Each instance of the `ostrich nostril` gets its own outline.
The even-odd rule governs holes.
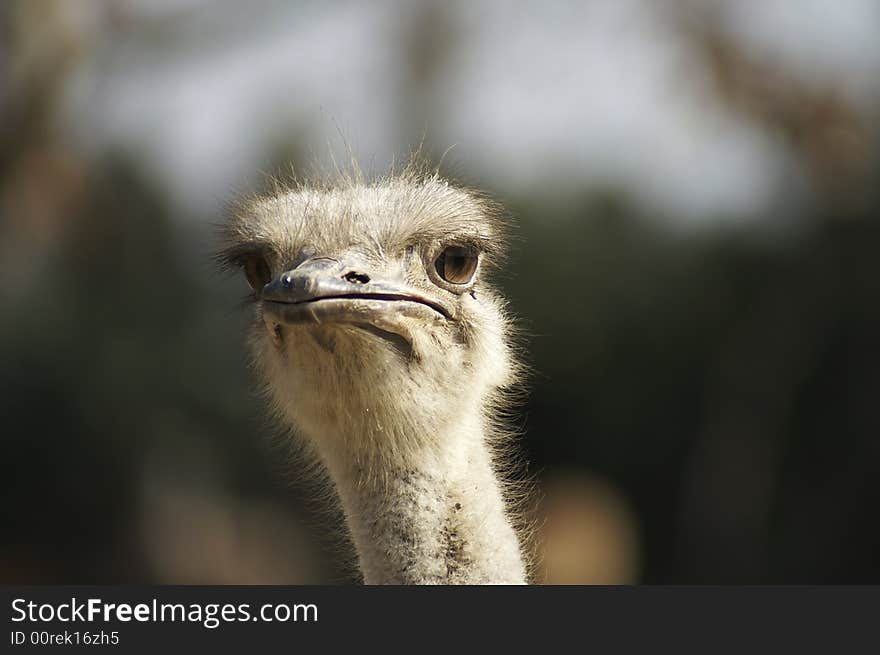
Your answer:
[[[343,276],[342,278],[351,283],[358,284],[367,284],[370,280],[369,276],[365,274],[356,272],[354,271],[350,271]]]

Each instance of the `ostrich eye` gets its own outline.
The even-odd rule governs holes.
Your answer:
[[[476,270],[478,261],[478,255],[472,248],[461,246],[447,246],[435,260],[435,268],[439,276],[447,282],[454,284],[466,284],[471,280]]]
[[[271,279],[271,271],[265,259],[259,255],[249,255],[243,259],[243,267],[247,280],[251,287],[255,292],[259,292]]]

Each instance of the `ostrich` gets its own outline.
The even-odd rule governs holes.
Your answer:
[[[255,318],[250,339],[254,361],[275,413],[319,460],[337,493],[366,584],[439,584],[526,583],[525,560],[513,519],[511,488],[498,476],[498,454],[507,451],[512,435],[497,419],[520,372],[510,344],[511,328],[503,300],[485,278],[503,255],[504,223],[499,206],[479,193],[452,185],[435,172],[411,169],[370,182],[344,177],[333,183],[300,184],[242,203],[222,229],[221,261],[243,271],[253,291]]]

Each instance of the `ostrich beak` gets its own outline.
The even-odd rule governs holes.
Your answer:
[[[294,269],[285,272],[262,288],[260,296],[264,320],[271,331],[282,325],[323,324],[347,324],[409,337],[409,328],[404,327],[404,318],[413,318],[425,323],[444,322],[452,318],[453,314],[448,304],[406,284],[401,273],[396,279],[373,271],[362,265],[325,257],[317,257],[305,261]]]

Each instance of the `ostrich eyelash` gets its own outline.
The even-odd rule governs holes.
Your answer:
[[[262,257],[268,261],[274,258],[274,249],[265,244],[255,242],[239,244],[223,250],[217,253],[214,258],[217,264],[222,270],[233,271],[243,269],[248,258],[253,257]]]

